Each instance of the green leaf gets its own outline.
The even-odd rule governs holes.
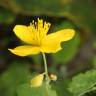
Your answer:
[[[3,73],[2,74],[0,78],[0,95],[3,96],[16,96],[16,89],[18,85],[28,81],[31,75],[30,74],[29,70],[28,69],[28,65],[26,64],[27,65],[18,63],[14,63],[10,65],[8,69],[9,70],[7,70]]]
[[[71,60],[72,60],[72,59],[76,54],[78,52],[80,41],[80,36],[78,31],[76,31],[76,33],[73,39],[69,41],[62,43],[62,50],[54,54],[52,54],[52,57],[55,64],[61,64],[59,63],[64,64],[65,64]],[[66,28],[74,28],[74,27],[71,22],[67,21],[58,26],[57,27],[55,30],[57,30],[58,28],[58,30]]]
[[[92,91],[93,90],[95,85],[96,85],[96,70],[92,70],[88,71],[85,73],[84,74],[82,73],[74,77],[73,78],[71,83],[69,83],[69,90],[72,94],[73,93],[74,96],[81,96],[88,92]]]
[[[55,91],[51,89],[51,85],[48,86],[47,84],[47,88],[46,90],[46,85],[45,84],[41,84],[43,85],[39,87],[30,87],[30,84],[26,83],[27,84],[21,84],[23,85],[19,86],[17,91],[18,95],[19,96],[57,96]]]

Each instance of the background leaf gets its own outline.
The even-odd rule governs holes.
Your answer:
[[[19,86],[17,91],[18,95],[19,96],[57,96],[55,91],[51,89],[51,85],[48,86],[48,90],[47,91],[46,86],[44,83],[42,86],[38,87],[30,87],[30,82],[29,84],[25,83],[27,84],[21,84],[23,85]]]
[[[31,76],[29,72],[28,67],[26,64],[14,63],[9,66],[8,70],[7,70],[3,73],[2,74],[0,78],[0,95],[5,96],[16,96],[16,89],[18,85],[28,81],[30,77]]]
[[[74,77],[73,78],[71,83],[69,83],[69,90],[72,94],[73,93],[74,96],[81,96],[88,92],[92,91],[93,90],[92,87],[93,89],[96,84],[96,70],[89,70],[91,71],[87,71],[87,72],[83,74],[84,73],[81,73],[78,75]]]
[[[67,96],[74,96],[69,92],[68,87],[69,82],[70,84],[70,80],[64,80],[60,81],[57,81],[52,84],[53,89],[55,89],[57,93],[57,96],[64,96],[62,95]]]

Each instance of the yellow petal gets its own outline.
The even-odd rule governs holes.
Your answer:
[[[44,76],[44,72],[43,74],[40,74],[32,79],[31,80],[31,87],[37,87],[41,86],[43,81]]]
[[[72,39],[75,33],[76,32],[72,29],[65,29],[54,33],[48,34],[42,41],[42,52],[51,53],[51,52],[54,53],[60,50],[61,50],[61,48],[60,43],[64,41],[68,41],[68,40]]]
[[[47,41],[48,42],[44,41],[47,43],[43,43],[43,45],[41,47],[41,52],[46,53],[55,53],[60,50],[62,49],[60,45],[60,42],[56,42],[52,41],[53,42]]]
[[[58,31],[47,35],[46,38],[48,40],[57,41],[61,41],[59,42],[63,41],[67,41],[71,39],[72,39],[75,34],[75,30],[71,29],[63,29],[65,30]]]
[[[28,26],[28,27],[24,25],[16,25],[13,30],[17,37],[21,39],[23,41],[27,43],[32,44],[34,43],[34,37],[33,39],[34,35],[35,34],[33,34],[31,26]]]
[[[26,46],[19,46],[13,49],[7,49],[10,51],[14,54],[20,56],[27,56],[33,54],[38,54],[40,52],[40,48],[38,47],[32,46],[28,46],[24,45]]]

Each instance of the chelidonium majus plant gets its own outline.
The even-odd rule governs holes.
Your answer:
[[[44,63],[45,72],[42,72],[44,73],[38,75],[31,79],[30,83],[30,87],[38,87],[42,85],[44,77],[45,75],[45,80],[46,86],[47,88],[47,84],[48,86],[51,80],[52,80],[56,81],[57,79],[56,75],[52,75],[50,77],[48,74],[47,63],[45,53],[55,53],[61,50],[62,49],[61,46],[61,42],[66,41],[67,41],[73,38],[75,34],[75,30],[73,29],[65,29],[55,32],[48,34],[47,34],[49,29],[51,25],[52,24],[45,22],[47,21],[43,21],[43,20],[38,18],[37,22],[34,21],[34,20],[31,22],[29,26],[23,25],[16,25],[13,30],[16,36],[22,40],[22,41],[26,43],[26,45],[22,45],[17,47],[13,49],[7,49],[11,52],[16,55],[24,57],[24,56],[33,55],[41,53],[43,57]]]

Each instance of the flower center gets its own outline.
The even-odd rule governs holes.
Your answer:
[[[36,22],[35,23],[33,19],[32,23],[30,23],[30,25],[32,29],[33,35],[35,36],[32,36],[32,37],[34,41],[35,43],[36,41],[36,45],[40,46],[43,38],[45,37],[49,29],[51,24],[46,22],[43,22],[43,20],[38,18],[38,21]]]

